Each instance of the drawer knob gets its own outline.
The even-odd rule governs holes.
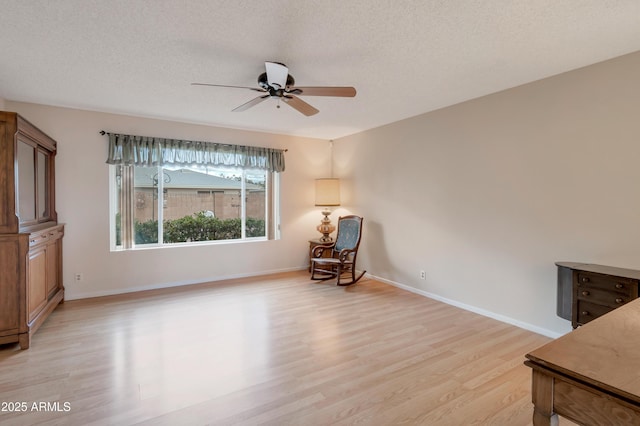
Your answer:
[[[622,289],[623,287],[624,286],[620,283],[618,283],[614,286],[618,289]]]
[[[588,291],[583,291],[582,294],[583,296],[587,296],[591,293]]]
[[[587,311],[583,311],[580,313],[584,316],[588,316],[589,314],[589,312]]]
[[[589,282],[589,278],[587,277],[582,277],[581,281],[584,283],[585,283]]]
[[[619,304],[623,302],[623,299],[621,298],[617,298],[616,297],[615,302]]]

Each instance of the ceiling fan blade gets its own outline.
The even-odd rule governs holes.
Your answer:
[[[277,87],[281,89],[285,88],[287,80],[288,74],[288,68],[284,65],[279,63],[271,62],[265,62],[266,71],[268,84],[273,87]]]
[[[198,83],[191,83],[191,85],[206,86],[218,87],[233,88],[237,88],[253,90],[254,91],[264,92],[266,91],[260,88],[259,88],[243,86],[221,85],[216,84]]]
[[[270,97],[270,95],[265,95],[263,96],[259,96],[239,106],[231,111],[238,112],[244,111],[260,103]]]
[[[356,89],[353,87],[296,87],[291,89],[288,93],[296,94],[302,96],[322,96],[345,97],[354,97],[356,94]]]
[[[311,116],[316,114],[320,111],[315,108],[301,99],[295,96],[290,95],[282,97],[283,101],[306,116]]]

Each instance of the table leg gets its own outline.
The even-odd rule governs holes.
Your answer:
[[[532,372],[532,401],[534,405],[533,422],[533,426],[558,426],[558,416],[553,410],[554,378],[534,369]]]

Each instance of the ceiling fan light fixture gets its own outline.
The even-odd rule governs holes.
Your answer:
[[[288,69],[286,66],[280,63],[272,62],[265,62],[265,65],[268,83],[272,87],[277,86],[277,89],[281,89],[287,86]]]
[[[269,82],[267,76],[267,72],[260,74],[257,81],[258,81],[258,85],[265,90],[268,91],[270,88]],[[295,81],[294,77],[289,74],[288,73],[286,80],[286,89],[295,85]],[[282,87],[275,87],[273,88],[277,90],[282,89]]]

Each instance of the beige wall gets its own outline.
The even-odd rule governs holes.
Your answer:
[[[337,140],[334,149],[334,170],[343,180],[345,205],[365,217],[361,262],[371,274],[427,294],[507,320],[550,335],[569,331],[569,322],[556,317],[556,261],[589,262],[640,269],[640,70],[640,52]],[[419,279],[419,270],[426,271],[426,280]]]
[[[4,110],[6,109],[5,100],[2,98],[0,98],[0,110]]]
[[[320,217],[314,206],[314,179],[327,174],[330,169],[330,153],[328,141],[187,124],[7,101],[6,108],[18,112],[58,141],[56,185],[57,209],[60,221],[67,224],[64,242],[64,282],[69,299],[158,287],[200,282],[302,268],[307,266],[308,239],[316,237],[315,226]],[[282,240],[155,249],[123,252],[110,252],[109,239],[109,220],[108,167],[105,163],[107,151],[107,138],[98,134],[100,130],[123,133],[263,146],[288,149],[286,156],[286,171],[281,174],[281,198]],[[84,280],[80,282],[73,281],[75,273],[83,273]]]

